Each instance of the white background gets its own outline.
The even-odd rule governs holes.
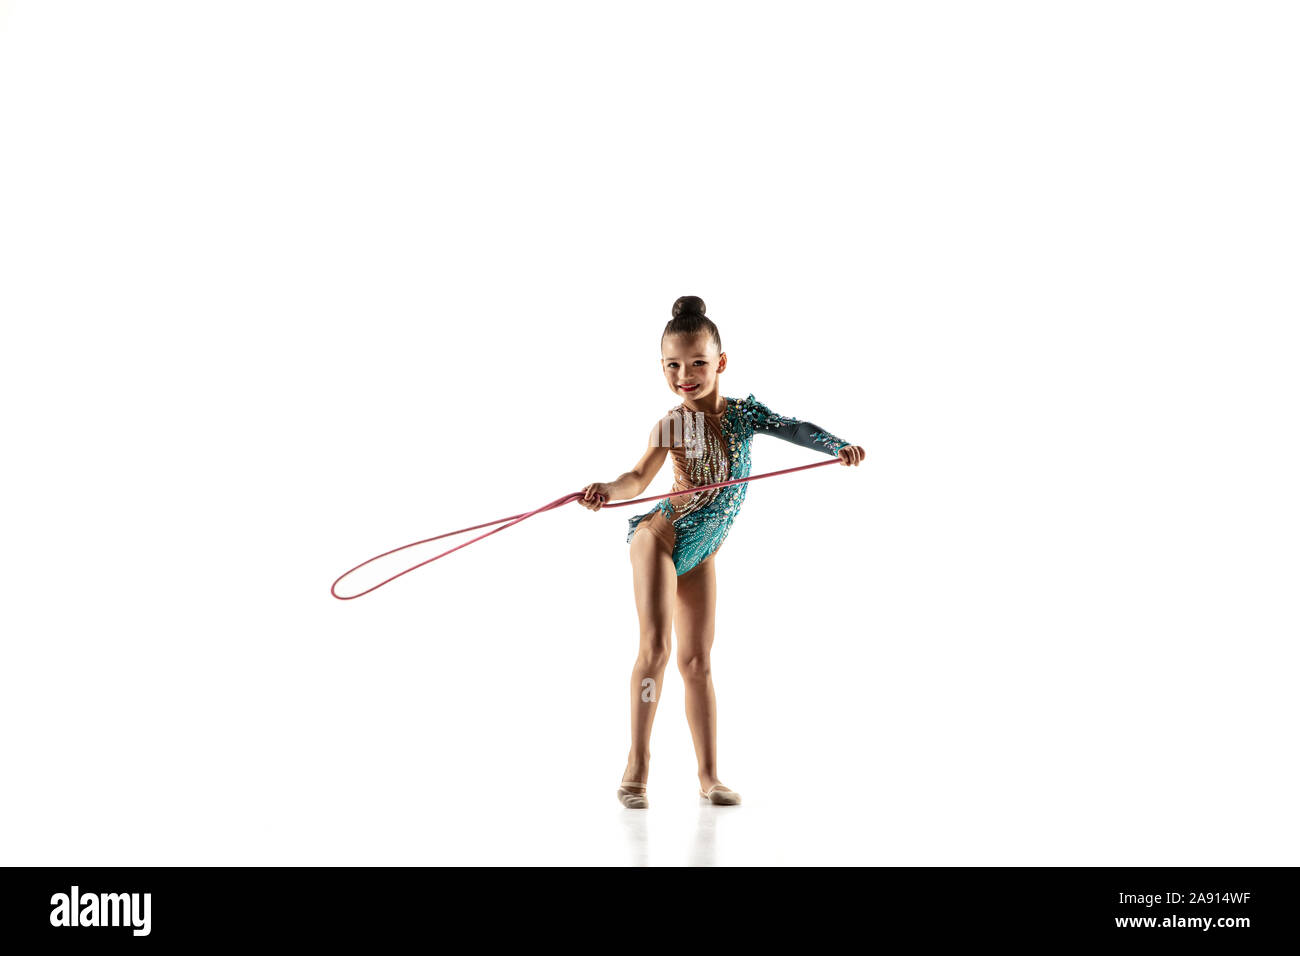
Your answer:
[[[1297,762],[1297,221],[1297,15],[1287,3],[224,3],[3,3],[0,19],[0,300],[4,413],[0,849],[5,864],[873,864],[1294,865],[1300,861]],[[715,670],[722,780],[745,795],[742,808],[701,808],[677,665],[670,664],[653,738],[648,813],[618,806],[637,633],[625,522],[650,506],[545,512],[351,602],[329,595],[339,573],[396,545],[535,508],[634,465],[654,421],[677,402],[660,375],[658,341],[674,298],[702,295],[730,357],[722,391],[813,422],[867,449],[868,461],[756,482],[720,556]],[[812,451],[756,436],[755,474],[819,460]],[[474,535],[407,550],[348,594]],[[669,490],[667,467],[646,494]]]

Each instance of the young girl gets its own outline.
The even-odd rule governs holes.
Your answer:
[[[631,747],[618,796],[625,807],[646,809],[650,735],[675,626],[679,643],[677,659],[685,687],[686,709],[699,767],[700,796],[715,805],[739,805],[741,795],[720,783],[716,765],[716,706],[710,668],[710,653],[714,635],[715,587],[714,558],[741,506],[748,482],[662,499],[650,512],[630,518],[628,536],[641,641],[631,680]],[[811,423],[777,415],[750,394],[744,401],[723,396],[718,378],[728,365],[717,327],[705,315],[705,303],[697,296],[682,296],[672,306],[672,317],[661,336],[662,366],[668,386],[683,401],[652,428],[646,452],[635,467],[611,483],[595,482],[585,487],[581,505],[597,512],[606,502],[640,497],[672,450],[676,492],[751,475],[750,444],[756,431],[840,458],[844,465],[858,465],[866,453]]]

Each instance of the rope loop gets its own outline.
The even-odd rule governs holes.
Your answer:
[[[563,496],[532,511],[503,518],[413,542],[372,557],[339,576],[331,587],[331,595],[340,600],[352,600],[370,593],[395,579],[491,535],[507,529],[532,516],[559,507],[583,497],[583,491],[578,491]],[[502,526],[419,563],[357,594],[344,596],[336,592],[337,585],[347,576],[372,562],[402,550],[450,536],[490,526],[496,524]],[[636,499],[603,505],[602,508],[627,506],[710,489],[842,462],[838,457],[833,459],[743,478],[730,480]]]

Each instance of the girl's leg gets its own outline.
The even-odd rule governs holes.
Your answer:
[[[696,751],[701,789],[707,793],[712,786],[722,784],[717,775],[716,734],[716,701],[711,675],[710,656],[714,635],[716,596],[715,553],[677,579],[675,621],[678,643],[678,664],[685,688],[686,712]]]
[[[631,677],[631,746],[623,780],[644,784],[648,781],[650,735],[671,648],[671,636],[677,577],[670,547],[648,529],[636,531],[629,546],[633,573],[634,594],[639,621],[640,638],[638,654]]]

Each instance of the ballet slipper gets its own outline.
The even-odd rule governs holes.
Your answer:
[[[648,799],[645,791],[647,786],[643,783],[633,782],[623,782],[617,792],[618,798],[625,808],[636,809],[648,809]],[[639,791],[633,788],[640,788]]]
[[[742,802],[740,794],[721,784],[717,784],[711,787],[707,793],[703,790],[699,790],[700,797],[708,800],[710,804],[719,806],[738,805]]]

